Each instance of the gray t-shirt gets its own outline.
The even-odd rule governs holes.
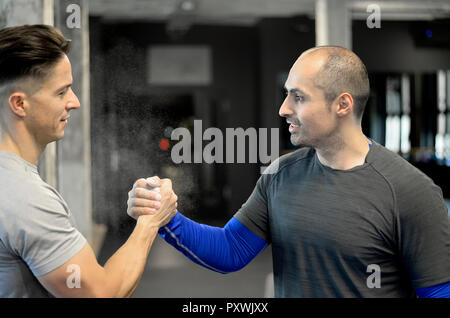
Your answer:
[[[38,174],[37,167],[10,152],[0,151],[0,297],[52,297],[36,278],[52,271],[67,262],[80,251],[87,241],[76,228],[73,217],[66,203],[56,190],[44,182]]]
[[[415,289],[432,286],[450,281],[450,221],[440,188],[430,179],[402,158],[374,141],[364,164],[349,170],[336,170],[321,164],[314,149],[303,148],[282,157],[268,168],[274,173],[261,175],[252,194],[235,216],[242,223],[257,235],[272,244],[275,290],[275,297],[416,297]]]

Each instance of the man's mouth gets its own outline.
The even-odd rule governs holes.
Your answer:
[[[291,133],[297,130],[300,126],[300,124],[295,124],[291,122],[288,121],[287,123],[290,124],[289,128],[289,132],[291,132]]]
[[[296,132],[300,126],[291,124],[289,127],[289,132],[292,133]]]

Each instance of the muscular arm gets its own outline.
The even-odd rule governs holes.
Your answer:
[[[134,291],[142,274],[150,248],[157,234],[158,228],[153,225],[148,217],[144,216],[139,218],[135,228],[133,232],[127,241],[106,263],[104,267],[99,265],[90,245],[86,243],[82,250],[66,263],[50,273],[37,278],[43,286],[56,297],[129,297]],[[72,272],[67,272],[68,267],[73,264],[79,268],[80,280],[80,288],[69,288],[67,281]]]
[[[160,229],[159,233],[165,240],[193,261],[207,268],[224,274],[238,270],[244,267],[266,247],[267,243],[248,229],[234,217],[226,224],[224,228],[214,227],[197,223],[187,218],[178,212],[174,218],[164,227]]]
[[[44,287],[56,297],[129,297],[135,290],[142,274],[151,247],[160,227],[166,225],[176,212],[176,196],[173,192],[170,180],[162,180],[161,191],[163,198],[158,202],[159,210],[156,214],[140,216],[132,233],[127,241],[106,263],[103,267],[99,265],[91,247],[87,244],[73,257],[66,263],[49,273],[37,278]],[[73,268],[72,264],[79,269],[80,286],[72,288],[68,281],[77,273],[73,273],[69,270]],[[146,182],[143,178],[135,183],[134,188],[145,187]]]
[[[179,211],[168,224],[158,232],[169,243],[193,261],[209,269],[222,273],[226,273],[239,270],[246,265],[268,245],[265,239],[255,233],[234,217],[223,228],[210,226],[197,223],[185,217]],[[128,201],[128,214],[135,218],[141,215],[148,215],[158,210],[151,207],[154,201],[151,196],[152,192],[158,191],[159,183],[159,178],[154,177],[149,180],[147,189],[137,189],[130,192],[130,197],[134,199]]]

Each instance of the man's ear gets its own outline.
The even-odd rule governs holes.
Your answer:
[[[23,118],[26,114],[26,103],[27,103],[26,99],[26,95],[25,93],[20,91],[16,91],[11,94],[9,98],[9,105],[12,112],[19,117]]]
[[[348,93],[343,93],[338,97],[337,101],[338,105],[337,115],[341,117],[346,116],[353,111],[353,105],[354,107],[352,95]]]

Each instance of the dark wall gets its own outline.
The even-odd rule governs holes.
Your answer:
[[[434,135],[436,131],[437,98],[436,77],[436,71],[442,69],[446,70],[450,69],[450,46],[425,46],[417,44],[416,38],[420,35],[416,32],[424,31],[418,28],[421,22],[407,21],[398,22],[388,21],[382,22],[380,29],[370,29],[366,27],[365,21],[353,21],[353,50],[362,59],[371,75],[372,96],[365,113],[365,122],[374,125],[374,118],[383,119],[380,114],[385,112],[385,79],[387,75],[398,75],[402,73],[409,74],[411,81],[411,106],[412,114],[411,139],[412,147],[428,147],[434,145]],[[424,161],[410,157],[410,161],[433,180],[443,191],[444,197],[450,198],[450,185],[449,180],[450,168],[444,165],[437,164],[431,157]],[[379,121],[382,131],[384,132],[384,123]],[[424,134],[431,138],[421,138]],[[377,112],[377,117],[373,112]],[[381,138],[382,143],[385,138]]]
[[[366,21],[353,21],[352,27],[353,37],[353,51],[358,54],[365,64],[369,72],[424,72],[435,71],[439,69],[450,69],[450,48],[416,46],[414,39],[415,22],[405,21],[401,22],[383,21],[380,29],[369,29],[366,25]]]
[[[284,72],[288,72],[293,64],[303,51],[307,50],[315,45],[315,33],[314,21],[307,18],[298,17],[289,19],[281,18],[265,19],[261,20],[258,26],[259,31],[260,49],[260,77],[259,84],[261,88],[261,110],[259,113],[260,123],[262,127],[279,127],[281,122],[278,112],[282,102],[280,89],[284,83],[280,83],[279,76]],[[287,131],[287,126],[282,127]]]
[[[185,95],[193,97],[194,118],[204,120],[203,130],[209,126],[218,127],[225,133],[225,128],[256,127],[257,117],[256,107],[258,95],[257,74],[258,52],[258,34],[256,28],[194,26],[184,35],[175,39],[167,33],[164,24],[148,23],[142,24],[110,23],[91,17],[91,31],[92,102],[93,126],[94,182],[99,184],[94,193],[96,200],[94,209],[100,219],[105,218],[114,221],[126,212],[127,194],[135,179],[162,172],[152,165],[145,169],[145,165],[134,162],[124,163],[119,171],[111,171],[109,164],[112,151],[118,151],[122,157],[128,156],[132,162],[138,160],[142,155],[129,156],[133,149],[126,149],[117,142],[131,125],[123,125],[134,112],[144,120],[146,112],[152,112],[151,105],[147,109],[137,110],[141,101],[145,103],[145,97],[153,94],[169,96]],[[205,87],[158,87],[147,85],[146,70],[146,49],[153,44],[198,44],[211,46],[212,54],[213,83]],[[223,164],[215,170],[218,181],[224,186],[221,190],[225,193],[227,205],[219,205],[222,210],[196,211],[194,217],[206,219],[227,219],[235,213],[250,195],[258,176],[259,166],[255,164]],[[152,161],[161,165],[171,158],[149,155],[144,160]],[[205,164],[187,164],[197,171],[204,168]],[[174,184],[175,191],[183,192],[184,188],[179,184]],[[180,210],[183,211],[183,202],[180,202]],[[108,181],[108,187],[104,186],[106,177]],[[116,127],[123,127],[119,132]],[[209,194],[199,193],[204,197]],[[111,214],[118,216],[111,219]]]

